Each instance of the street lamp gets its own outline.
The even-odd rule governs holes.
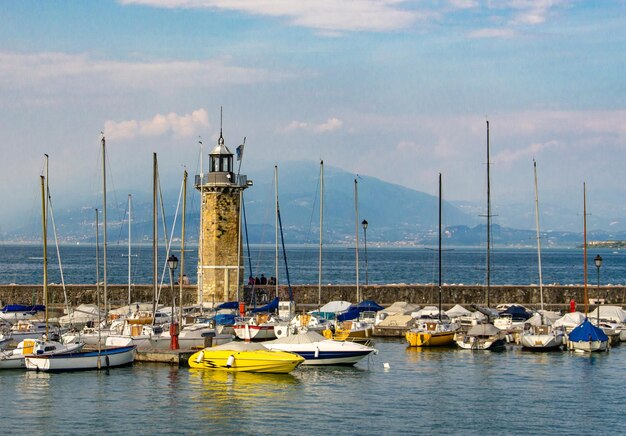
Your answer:
[[[170,334],[171,338],[170,343],[170,347],[173,351],[179,348],[178,343],[178,330],[177,332],[178,324],[174,320],[174,308],[175,304],[174,289],[173,281],[174,273],[178,266],[178,258],[174,255],[170,255],[167,260],[168,265],[170,273],[170,284],[172,296],[172,304],[170,328]]]
[[[602,263],[602,256],[598,255],[594,258],[594,262],[597,269],[597,313],[597,321],[599,327],[600,319],[600,270]]]
[[[364,233],[365,263],[366,283],[364,284],[368,285],[368,267],[367,246],[367,238],[366,233],[368,225],[368,221],[364,219],[361,224],[363,229]]]

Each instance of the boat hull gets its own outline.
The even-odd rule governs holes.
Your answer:
[[[523,334],[520,338],[520,342],[523,348],[532,351],[541,351],[558,350],[563,344],[563,334]]]
[[[132,364],[135,358],[136,346],[129,346],[104,349],[100,351],[72,352],[46,356],[27,356],[25,360],[26,368],[32,370],[51,372],[56,372],[86,370],[105,369],[124,366]]]
[[[250,351],[220,350],[212,350],[210,347],[193,354],[188,361],[191,368],[209,369],[222,371],[237,372],[278,373],[286,373],[290,372],[304,362],[304,358],[297,354],[281,351],[260,350]]]
[[[234,327],[234,332],[236,336],[240,339],[245,340],[265,340],[276,339],[276,335],[274,331],[275,327],[274,325],[258,325],[236,324]]]
[[[582,341],[576,342],[572,341],[568,341],[568,349],[576,351],[585,352],[599,352],[608,350],[608,341],[601,341]]]
[[[367,356],[377,351],[373,348],[352,342],[322,341],[321,342],[308,344],[281,344],[269,343],[265,345],[268,349],[279,350],[294,353],[302,356],[305,360],[301,365],[314,365],[318,366],[329,365],[354,365]]]
[[[443,332],[410,331],[408,331],[405,336],[410,347],[431,347],[452,345],[454,342],[455,331]]]

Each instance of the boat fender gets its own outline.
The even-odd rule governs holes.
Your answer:
[[[227,360],[226,366],[227,368],[231,368],[233,366],[235,358],[234,355],[230,355]]]
[[[196,363],[201,363],[204,357],[204,352],[203,350],[199,352],[197,357],[196,359]]]
[[[110,365],[109,357],[107,354],[105,357],[106,367],[108,368]]]
[[[314,354],[314,357],[317,358],[319,357],[319,347],[316,346]]]

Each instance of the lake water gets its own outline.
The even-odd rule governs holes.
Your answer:
[[[0,410],[2,434],[168,434],[472,434],[618,434],[626,432],[622,415],[626,398],[621,382],[626,369],[626,347],[615,347],[608,353],[589,355],[566,352],[534,354],[512,347],[501,353],[464,351],[457,349],[410,349],[399,339],[376,339],[375,346],[380,353],[352,367],[300,368],[288,375],[234,374],[171,367],[166,365],[138,363],[131,367],[99,372],[52,374],[21,371],[0,371]],[[368,275],[370,283],[426,283],[436,281],[436,251],[421,249],[384,249],[368,249]],[[0,245],[0,283],[41,283],[41,248],[34,246]],[[499,250],[494,251],[492,281],[496,284],[526,284],[538,282],[535,250]],[[484,255],[482,250],[462,249],[444,252],[444,281],[451,283],[484,283]],[[544,250],[543,257],[544,283],[582,283],[582,250]],[[66,283],[93,283],[95,279],[95,248],[86,246],[62,246],[61,251]],[[343,248],[325,249],[324,283],[355,283],[354,251]],[[288,249],[287,256],[292,283],[317,283],[317,247],[293,247]],[[590,283],[596,279],[592,258],[599,252],[603,257],[601,283],[626,283],[624,252],[607,250],[589,250]],[[125,283],[128,277],[126,247],[112,246],[109,250],[109,283]],[[141,284],[152,282],[150,247],[134,248],[133,281]],[[252,253],[253,274],[273,275],[274,248],[253,248]],[[50,282],[60,282],[54,249],[50,250]],[[195,248],[186,256],[189,278],[195,278]],[[365,281],[365,264],[361,264],[361,283]]]
[[[610,352],[590,355],[568,352],[530,353],[512,347],[502,352],[477,352],[455,349],[410,349],[401,340],[381,339],[374,342],[379,354],[352,367],[300,368],[287,375],[229,373],[138,363],[131,367],[99,372],[49,374],[15,370],[0,372],[2,434],[48,435],[53,434],[267,434],[278,435],[311,434],[622,434],[626,431],[623,414],[626,397],[621,381],[626,369],[626,347],[615,347]]]
[[[414,283],[437,283],[437,251],[421,248],[368,248],[366,269],[364,249],[359,254],[359,282],[364,285],[367,276],[369,284]],[[491,284],[513,284],[526,285],[539,283],[536,249],[496,249],[492,251],[491,268]],[[42,282],[42,250],[40,246],[0,244],[0,283],[34,284]],[[486,253],[481,249],[460,248],[443,251],[442,267],[443,281],[447,283],[466,284],[484,284],[486,276]],[[542,253],[543,283],[583,284],[583,249],[545,249]],[[95,283],[95,246],[67,245],[59,248],[65,282],[75,284]],[[355,250],[343,247],[324,248],[322,274],[324,284],[354,284],[356,280]],[[597,283],[597,271],[592,258],[599,253],[603,258],[600,277],[601,284],[626,284],[626,250],[590,249],[588,253],[588,280],[591,285]],[[318,247],[287,247],[287,262],[291,284],[318,284]],[[245,274],[273,276],[275,272],[275,247],[257,247],[251,247],[249,262],[247,255],[244,264]],[[128,283],[128,264],[127,247],[122,245],[109,245],[107,259],[108,283]],[[152,284],[152,247],[133,247],[131,277],[133,284]],[[196,278],[197,247],[189,247],[185,254],[185,272],[194,284]],[[49,247],[49,283],[61,283],[56,249],[52,243]],[[283,284],[287,283],[284,258],[280,250],[278,279]],[[161,278],[166,257],[161,249],[159,273]],[[174,252],[180,259],[180,253],[177,247]]]

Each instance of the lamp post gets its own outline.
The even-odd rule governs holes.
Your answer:
[[[599,254],[594,258],[594,262],[597,269],[597,321],[599,327],[600,319],[600,270],[602,263],[602,258]]]
[[[178,323],[174,319],[174,308],[175,304],[174,289],[173,281],[174,273],[178,266],[178,258],[174,255],[170,255],[167,260],[168,265],[170,273],[170,284],[172,295],[172,302],[173,302],[171,315],[170,332],[170,349],[175,350],[179,348],[178,339]]]
[[[366,233],[368,225],[368,221],[364,219],[361,223],[364,233],[364,242],[365,262],[365,284],[368,285],[368,265],[367,246],[367,238]]]

